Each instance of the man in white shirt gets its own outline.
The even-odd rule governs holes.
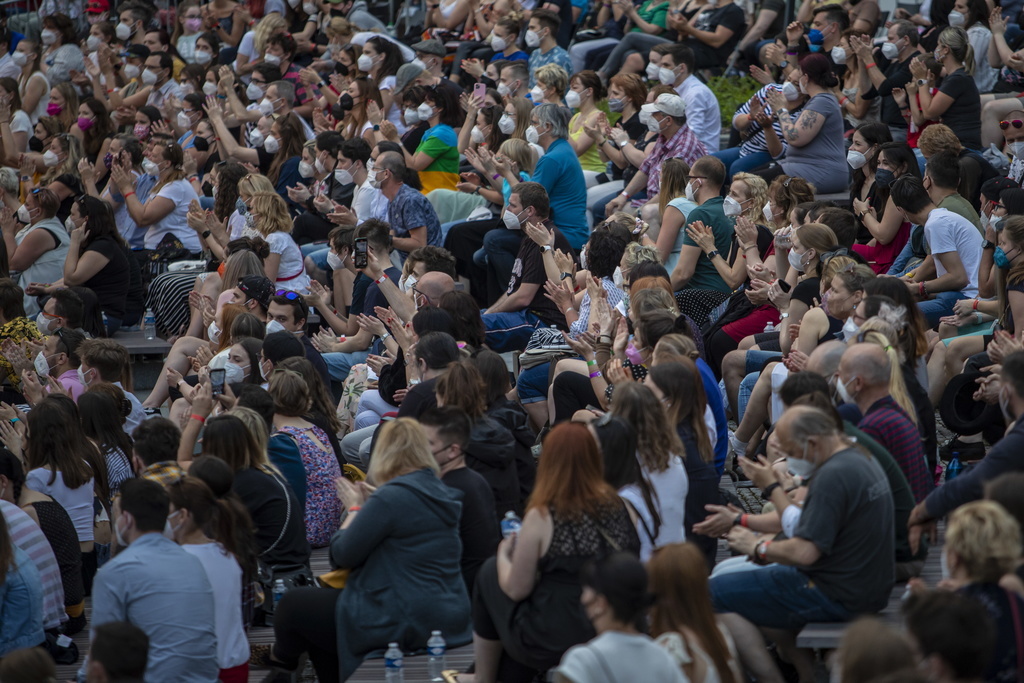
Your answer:
[[[80,361],[78,372],[79,379],[86,388],[93,384],[101,382],[109,382],[122,389],[132,408],[122,429],[130,436],[146,417],[141,401],[133,393],[123,388],[121,381],[131,361],[128,350],[115,340],[106,338],[87,339],[80,344],[77,351]]]
[[[21,67],[14,63],[13,59],[10,53],[11,34],[5,30],[0,30],[0,61],[0,78],[8,77],[18,79],[21,74]]]
[[[983,239],[975,225],[963,217],[948,210],[937,208],[925,189],[922,179],[907,173],[892,184],[890,197],[906,221],[923,226],[925,237],[932,254],[913,272],[902,277],[912,294],[919,299],[918,307],[925,316],[930,327],[936,328],[942,317],[952,315],[954,303],[958,300],[976,296],[978,291],[978,273],[981,257]]]
[[[721,123],[719,103],[713,92],[693,74],[695,59],[693,51],[689,46],[679,43],[669,43],[655,46],[652,51],[662,53],[658,79],[663,84],[672,86],[683,100],[686,106],[686,122],[697,138],[703,142],[709,154],[719,151],[721,131]]]
[[[183,95],[180,85],[173,79],[173,58],[168,52],[150,53],[146,59],[144,69],[142,73],[142,80],[144,84],[153,87],[147,98],[146,104],[157,108],[162,109],[170,97],[181,99]]]

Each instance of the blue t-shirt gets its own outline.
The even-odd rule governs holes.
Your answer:
[[[538,68],[550,64],[556,64],[560,66],[565,70],[567,74],[571,74],[576,73],[567,51],[561,47],[557,45],[546,53],[542,53],[540,48],[535,49],[530,55],[528,59],[528,63],[530,75],[530,88],[536,85],[535,74]]]
[[[489,61],[489,64],[500,60],[515,61],[528,61],[529,56],[525,51],[518,50],[505,57],[500,53],[495,54]]]
[[[586,218],[586,183],[579,160],[570,143],[564,139],[556,139],[549,147],[536,166],[532,179],[546,188],[549,196],[551,213],[550,218],[564,235],[575,250],[581,249],[588,239],[589,234]]]
[[[291,487],[301,507],[305,507],[306,494],[307,490],[305,467],[297,444],[294,438],[284,433],[276,433],[270,436],[268,443],[268,457],[272,464],[276,466]]]
[[[723,475],[728,449],[728,426],[725,408],[719,385],[710,366],[703,359],[698,358],[696,362],[706,394],[707,403],[711,410],[716,423],[716,436],[717,440],[714,449],[714,466],[719,476]]]

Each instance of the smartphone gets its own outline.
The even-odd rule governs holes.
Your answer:
[[[224,393],[226,370],[222,368],[220,369],[211,369],[210,374],[212,389],[212,396],[218,396]]]
[[[473,90],[473,97],[478,99],[482,101],[485,97],[487,88],[484,83],[475,83]]]
[[[367,254],[368,252],[368,243],[367,238],[358,238],[354,240],[354,249],[353,260],[355,268],[365,268],[368,264]]]

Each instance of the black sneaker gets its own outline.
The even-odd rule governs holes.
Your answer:
[[[161,408],[157,407],[144,407],[143,410],[145,415],[147,419],[153,417],[157,417],[162,416]]]
[[[952,457],[954,451],[958,453],[960,461],[965,463],[970,461],[981,460],[985,455],[985,446],[983,442],[961,442],[958,435],[939,449],[939,457],[944,462],[948,462]]]

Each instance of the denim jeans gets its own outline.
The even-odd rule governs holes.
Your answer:
[[[339,352],[331,352],[322,354],[323,359],[327,365],[331,379],[338,382],[344,382],[353,366],[364,362],[369,354],[368,350],[345,353]]]
[[[829,622],[849,620],[854,614],[826,596],[802,571],[794,567],[773,565],[755,571],[731,573],[712,577],[709,582],[714,610],[719,613],[736,613],[760,627],[790,630],[797,630],[811,622]]]
[[[897,257],[887,273],[888,275],[900,277],[917,267],[921,261],[914,255],[913,246],[913,239],[908,241]],[[914,229],[920,229],[919,226],[914,226]]]
[[[709,154],[720,159],[726,167],[727,175],[727,179],[731,179],[733,175],[743,172],[748,172],[772,161],[771,155],[766,152],[756,152],[740,157],[741,147],[732,147]]]
[[[522,370],[516,382],[517,392],[520,402],[524,404],[543,401],[547,399],[548,393],[550,370],[550,363],[543,363]]]
[[[959,291],[952,292],[941,292],[933,295],[934,299],[918,302],[918,308],[926,318],[929,328],[936,328],[939,324],[940,318],[946,316],[952,315],[953,311],[953,306],[956,301],[967,298]]]
[[[542,321],[534,314],[526,310],[485,314],[482,316],[486,331],[485,336],[486,342],[489,348],[498,353],[524,350],[534,331],[542,325]]]
[[[748,373],[742,380],[738,390],[737,401],[737,424],[741,422],[755,385],[760,374],[760,370]]]

